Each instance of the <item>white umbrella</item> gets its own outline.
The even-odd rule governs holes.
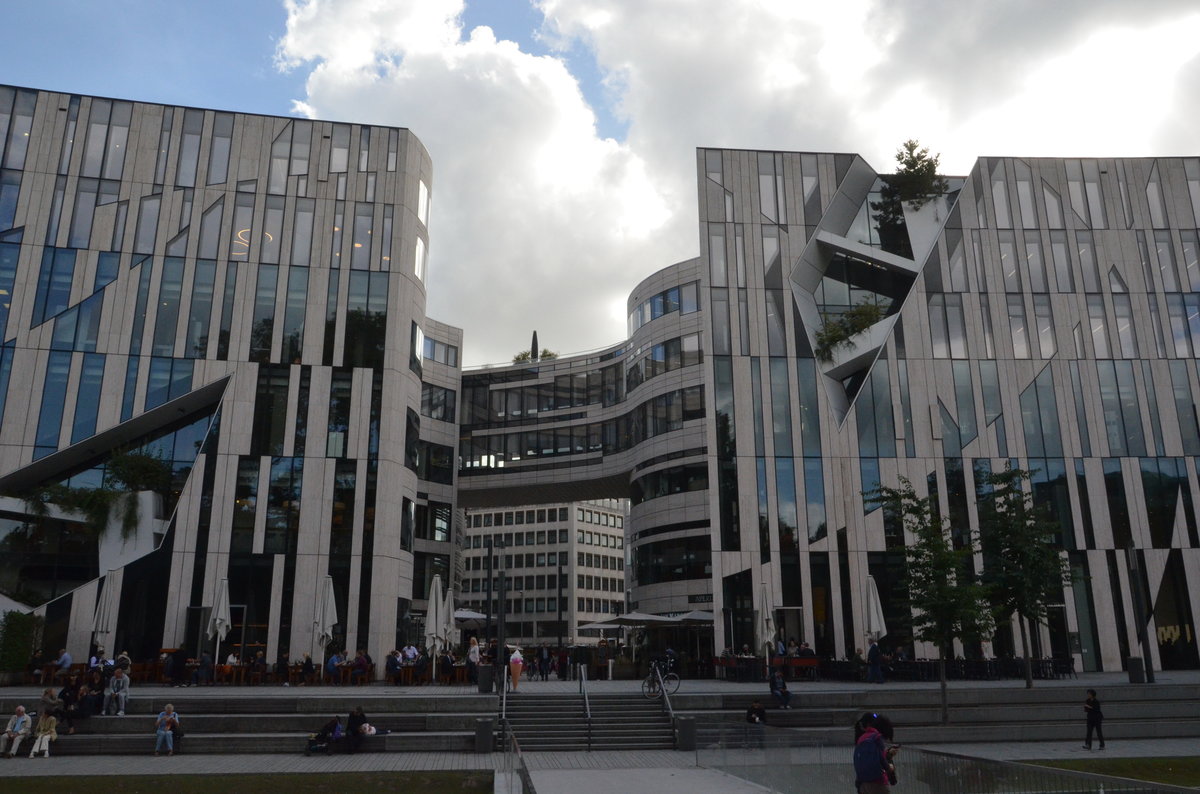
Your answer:
[[[621,628],[621,624],[613,622],[608,622],[601,621],[586,624],[578,627],[578,631],[597,630],[603,631],[618,630]]]
[[[339,621],[335,590],[332,576],[326,574],[314,621],[314,636],[319,646],[323,649],[333,640],[333,630]]]
[[[677,617],[680,622],[686,624],[713,624],[715,620],[714,613],[708,611],[694,610]]]
[[[867,576],[867,585],[866,624],[866,632],[869,636],[877,641],[888,633],[882,606],[875,581],[873,576]]]
[[[216,595],[216,601],[211,614],[207,634],[209,640],[219,636],[215,657],[219,659],[220,642],[224,640],[231,626],[230,600],[229,596],[228,579],[222,579]]]
[[[432,659],[434,677],[436,678],[437,650],[439,646],[440,636],[444,629],[444,622],[441,614],[443,607],[442,584],[440,574],[435,574],[432,579],[427,596],[427,605],[424,630],[425,645]]]
[[[623,626],[637,626],[675,624],[681,622],[678,618],[655,615],[637,612],[635,611],[610,618],[606,622]]]
[[[93,642],[102,647],[107,640],[109,634],[115,630],[119,608],[119,583],[114,571],[110,569],[106,575],[103,583],[101,597],[95,608],[92,628]]]
[[[774,641],[775,631],[773,619],[773,609],[769,595],[769,583],[764,579],[762,586],[760,609],[761,623],[760,627],[762,644],[766,646],[768,658],[775,650]]]
[[[431,651],[439,645],[444,622],[441,614],[443,607],[442,583],[440,574],[434,574],[427,595],[427,606],[424,627],[424,637],[427,648]]]
[[[459,608],[453,612],[454,619],[459,626],[463,628],[478,628],[484,625],[487,619],[487,615],[465,608]]]

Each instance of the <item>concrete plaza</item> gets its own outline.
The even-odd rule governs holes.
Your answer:
[[[146,756],[66,756],[31,760],[23,756],[3,764],[4,777],[101,775],[130,776],[162,774],[271,774],[294,773],[330,774],[375,771],[446,770],[503,770],[503,754],[434,753],[375,753],[303,757],[298,740],[296,754],[181,755],[154,758],[152,721],[145,715],[126,717],[147,721]],[[763,792],[763,788],[704,766],[702,753],[669,751],[601,751],[595,752],[530,752],[523,755],[539,793],[566,791],[578,794],[614,791],[653,791],[657,794],[698,794],[702,792]],[[368,687],[194,687],[176,690],[160,686],[139,686],[131,695],[161,699],[178,691],[180,699],[225,698],[234,693],[263,700],[267,710],[271,699],[288,699],[300,695],[328,698],[339,714],[362,704],[369,715],[373,698],[402,696],[451,698],[476,692],[465,686],[392,687],[379,684]],[[1079,741],[966,743],[927,745],[925,749],[999,760],[1067,759],[1099,755],[1081,748]],[[1106,757],[1197,756],[1200,745],[1197,738],[1110,740]],[[1080,691],[1128,683],[1125,674],[1083,674],[1079,678],[1035,682],[1035,690],[1068,688]],[[764,685],[713,680],[682,681],[680,693],[766,694]],[[522,681],[515,699],[531,693],[568,695],[579,691],[577,681]],[[795,682],[792,693],[801,700],[807,692],[863,692],[867,685],[850,682]],[[591,693],[631,693],[641,685],[636,681],[594,681],[587,684]],[[927,691],[932,703],[938,698],[936,682],[895,682],[873,687],[877,690]],[[1200,685],[1200,671],[1157,672],[1158,683],[1179,685]],[[950,688],[1025,689],[1022,680],[951,682]],[[34,687],[0,689],[0,698],[10,702],[20,698],[33,708],[41,691]]]

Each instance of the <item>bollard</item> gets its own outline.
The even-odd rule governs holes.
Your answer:
[[[1129,682],[1133,684],[1142,684],[1146,683],[1145,669],[1142,657],[1127,657],[1127,667]]]
[[[696,722],[694,717],[676,717],[675,723],[676,733],[676,749],[680,751],[694,751],[696,748]]]
[[[477,753],[490,753],[494,751],[495,747],[495,718],[490,717],[486,718],[480,718],[476,720],[474,751]]]

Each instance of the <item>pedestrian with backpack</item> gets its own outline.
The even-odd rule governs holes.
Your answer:
[[[871,712],[863,715],[855,724],[856,741],[853,757],[856,791],[860,794],[887,794],[889,787],[897,782],[894,758],[899,749],[899,745],[888,745],[893,737],[893,725],[887,717]]]

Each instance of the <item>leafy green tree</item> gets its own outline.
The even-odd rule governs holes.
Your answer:
[[[513,356],[513,363],[518,363],[527,362],[532,359],[531,350],[524,350]],[[536,360],[550,360],[557,359],[558,353],[547,348],[543,348]]]
[[[938,511],[931,497],[918,497],[910,482],[901,476],[899,488],[882,486],[865,495],[901,522],[910,538],[906,547],[906,569],[904,578],[913,615],[913,635],[916,640],[932,643],[939,649],[938,667],[941,695],[941,717],[944,724],[949,722],[948,699],[945,658],[952,654],[954,639],[973,640],[991,635],[994,624],[986,590],[973,572],[972,557],[976,549],[976,539],[969,533],[963,533],[967,541],[957,549],[951,543],[948,522]]]
[[[895,156],[898,166],[896,173],[888,176],[886,180],[888,184],[896,193],[897,198],[915,210],[919,209],[934,198],[948,192],[949,182],[937,173],[940,161],[940,154],[930,155],[928,147],[921,147],[917,140],[911,139],[904,142]]]
[[[881,247],[886,251],[911,258],[913,254],[904,217],[904,205],[915,211],[921,209],[925,204],[948,191],[949,182],[937,173],[941,155],[930,155],[928,147],[921,147],[918,141],[911,139],[904,142],[895,155],[898,168],[895,173],[881,176],[880,200],[870,204]]]
[[[1045,620],[1048,604],[1060,599],[1063,586],[1071,581],[1070,565],[1054,540],[1063,529],[1043,505],[1037,505],[1027,487],[1032,475],[1030,471],[1007,467],[1004,471],[988,474],[983,481],[989,489],[979,494],[978,503],[983,564],[983,582],[988,587],[996,621],[1011,621],[1015,615],[1020,630],[1026,686],[1031,689],[1033,684],[1028,636],[1028,624]]]

